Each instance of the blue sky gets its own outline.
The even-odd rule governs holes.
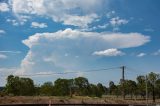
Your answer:
[[[160,1],[158,0],[91,0],[19,0],[1,0],[0,3],[0,67],[1,79],[0,85],[3,86],[6,82],[6,77],[10,74],[18,75],[37,74],[48,74],[62,72],[68,72],[73,71],[78,72],[73,74],[40,76],[29,76],[34,80],[36,84],[40,84],[46,81],[53,81],[57,78],[73,78],[79,76],[83,76],[88,78],[90,82],[95,83],[100,82],[107,85],[110,80],[118,82],[121,77],[121,69],[117,68],[112,70],[92,72],[93,73],[84,73],[83,71],[87,70],[107,68],[115,67],[119,67],[123,65],[127,66],[125,74],[127,79],[135,79],[138,74],[145,74],[152,71],[158,73],[160,72],[160,46],[159,37],[160,29]]]

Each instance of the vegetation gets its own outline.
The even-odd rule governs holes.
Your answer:
[[[34,84],[32,79],[28,78],[21,78],[17,76],[10,75],[9,77],[8,75],[7,82],[5,89],[5,90],[8,94],[12,94],[18,96],[22,95],[27,96],[29,96],[34,95],[35,89]]]
[[[40,86],[38,86],[34,85],[34,83],[32,79],[28,78],[22,78],[17,76],[9,75],[7,79],[7,83],[4,90],[3,91],[4,93],[9,95],[20,96],[20,95],[25,96],[37,95],[48,96],[72,96],[70,97],[74,96],[72,95],[81,96],[102,97],[102,95],[115,95],[118,97],[122,95],[122,89],[124,89],[125,93],[125,96],[130,96],[131,100],[134,96],[135,99],[137,96],[141,96],[141,98],[145,98],[146,94],[146,86],[147,84],[148,92],[148,96],[153,98],[153,101],[155,101],[155,98],[160,98],[160,75],[152,72],[148,74],[147,77],[142,75],[137,76],[137,80],[135,81],[126,79],[124,82],[124,87],[123,87],[121,81],[120,83],[116,85],[113,81],[110,81],[109,86],[108,88],[103,85],[100,83],[97,84],[97,85],[89,83],[88,79],[83,77],[78,77],[74,79],[60,79],[62,78],[57,79],[54,83],[50,82],[46,82]]]

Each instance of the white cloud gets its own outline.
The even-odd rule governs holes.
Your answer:
[[[108,23],[103,25],[98,25],[97,28],[102,29],[104,29],[108,27],[110,25]]]
[[[2,54],[0,54],[0,59],[6,59],[8,57],[6,55]]]
[[[50,71],[48,72],[44,71],[46,72],[39,72],[34,75],[42,75],[42,76],[46,75],[50,75],[54,74],[54,73]],[[56,74],[56,73],[55,72],[55,74]]]
[[[0,51],[0,53],[11,53],[18,54],[22,52],[20,51]]]
[[[85,73],[84,72],[80,72],[80,71],[75,74],[77,74],[76,77],[85,77]]]
[[[103,56],[110,56],[108,57],[113,56],[121,56],[125,55],[125,53],[114,48],[110,48],[112,49],[108,49],[103,51],[96,51],[92,54],[94,55]]]
[[[112,26],[119,26],[125,24],[129,23],[127,22],[129,21],[125,19],[121,19],[118,17],[113,17],[115,18],[111,18],[110,23]]]
[[[5,12],[9,11],[9,7],[7,3],[0,3],[0,12]]]
[[[31,67],[34,66],[35,62],[31,61],[33,60],[33,55],[32,51],[29,51],[25,57],[21,62],[21,68],[16,71],[15,74],[19,75],[23,75],[24,74],[26,70],[31,70]]]
[[[155,30],[151,28],[145,28],[144,31],[149,32],[153,32]]]
[[[156,55],[160,55],[160,48],[159,50],[153,53],[153,55],[158,56]]]
[[[142,57],[146,55],[146,53],[140,53],[136,56],[138,57]]]
[[[27,21],[27,20],[31,18],[30,16],[24,15],[21,15],[17,16],[17,23],[20,25],[24,25]]]
[[[3,73],[0,75],[7,76],[11,74],[15,74],[13,73],[16,72],[17,68],[13,67],[14,68],[0,68],[0,73]]]
[[[0,78],[0,86],[5,86],[6,82],[7,76],[12,75],[17,71],[17,68],[11,67],[13,68],[0,68],[1,77]]]
[[[109,18],[113,17],[113,16],[115,13],[115,11],[111,11],[106,14],[107,18]]]
[[[82,38],[79,40],[83,40],[88,39],[92,40],[99,41],[97,40],[102,41],[97,43],[101,44],[101,42],[104,46],[103,42],[105,43],[109,43],[110,45],[110,46],[118,48],[124,48],[135,47],[140,46],[150,41],[150,37],[149,36],[145,36],[139,33],[108,33],[88,32],[82,32],[77,30],[73,30],[69,28],[63,31],[61,30],[54,33],[38,33],[34,35],[29,37],[28,39],[24,40],[23,41],[24,44],[31,48],[32,46],[37,45],[40,43],[41,39],[42,39],[54,42],[56,40],[64,39],[77,40],[80,38]],[[99,46],[101,46],[100,44]],[[43,44],[43,41],[42,42]]]
[[[77,30],[82,31],[91,31],[99,29],[104,29],[108,27],[109,26],[108,22],[107,24],[99,25],[91,27],[86,28],[88,27],[84,27],[80,29]]]
[[[5,34],[6,32],[5,31],[0,29],[0,34]]]
[[[120,30],[120,28],[118,27],[113,27],[113,31],[115,31],[115,32]]]
[[[20,0],[11,0],[10,3],[12,4],[12,8],[13,12],[20,14],[22,13],[29,14],[46,15],[44,14],[49,15],[51,15],[56,17],[56,16],[54,15],[62,14],[62,15],[67,14],[73,14],[75,9],[81,9],[80,13],[81,12],[86,13],[93,13],[93,12],[95,9],[96,4],[97,6],[102,5],[103,1],[103,0],[98,1],[96,0],[89,1],[83,0],[75,0],[77,1],[71,0],[66,0],[68,1],[64,0],[23,0],[23,2]],[[58,18],[60,15],[58,16],[57,16]]]
[[[31,36],[27,39],[22,41],[25,45],[29,47],[29,51],[26,56],[21,63],[21,69],[19,70],[21,73],[32,72],[43,72],[44,70],[53,71],[75,70],[79,69],[85,65],[86,65],[86,61],[91,61],[90,57],[94,58],[95,57],[91,55],[94,51],[105,50],[111,48],[128,48],[141,46],[150,41],[150,38],[139,33],[109,33],[105,32],[101,33],[95,32],[82,32],[77,30],[67,29],[65,30],[60,30],[56,32],[52,33],[37,33]],[[82,57],[80,58],[75,58],[75,56]],[[70,55],[65,56],[66,53]]]
[[[103,0],[88,0],[90,1],[82,0],[22,0],[10,0],[10,3],[12,7],[12,11],[19,17],[19,16],[28,15],[36,15],[48,17],[52,18],[55,22],[61,22],[64,24],[68,25],[72,25],[81,27],[85,27],[89,24],[93,22],[97,17],[96,10],[97,12],[98,7],[102,8],[103,2]],[[74,12],[77,11],[76,13]]]
[[[64,20],[64,24],[67,25],[80,26],[78,27],[87,28],[88,26],[88,24],[90,24],[99,17],[95,14],[89,14],[91,15],[81,16],[72,16],[74,15],[70,16],[72,15],[64,17],[67,19]]]
[[[75,58],[79,58],[79,56],[75,56]]]
[[[27,21],[27,20],[31,18],[30,16],[24,15],[17,15],[16,13],[17,18],[16,16],[16,19],[7,19],[6,22],[8,22],[12,24],[13,26],[24,25]]]
[[[63,55],[67,57],[67,56],[70,54],[66,53]]]
[[[7,19],[6,22],[8,22],[12,24],[14,26],[18,26],[20,24],[16,21],[18,20],[11,19]]]
[[[48,27],[46,23],[44,23],[32,22],[31,25],[31,27],[36,28],[44,28]]]

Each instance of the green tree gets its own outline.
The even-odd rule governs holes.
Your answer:
[[[93,84],[90,84],[90,96],[97,97],[101,97],[102,95],[102,94],[99,88],[97,88],[99,87]]]
[[[110,92],[109,91],[108,87],[104,86],[103,86],[105,93],[104,91],[104,95],[106,95]]]
[[[53,83],[51,82],[45,82],[40,88],[40,95],[51,96],[53,95]]]
[[[103,85],[100,83],[98,83],[97,86],[98,89],[101,94],[104,94],[105,93],[105,89]]]
[[[113,81],[110,81],[109,84],[109,91],[110,95],[116,95],[117,94],[117,90],[118,90],[116,85],[115,85]]]
[[[131,100],[133,96],[135,94],[136,94],[137,85],[135,81],[129,80],[125,80],[125,83],[124,83],[126,94],[132,95],[131,96]]]
[[[58,96],[65,96],[70,95],[70,87],[71,85],[70,80],[66,79],[59,79],[61,78],[57,79],[54,83],[54,94]]]
[[[160,78],[156,81],[155,86],[156,84],[155,90],[156,88],[156,93],[159,99],[160,97]]]
[[[34,95],[35,90],[34,87],[34,83],[32,79],[28,78],[21,78],[17,76],[10,75],[9,77],[8,75],[6,87],[5,88],[7,93],[9,94],[18,95],[16,96],[23,95],[25,96]]]
[[[22,95],[29,96],[34,95],[35,91],[34,87],[34,83],[32,79],[28,78],[20,78],[19,80],[20,86],[19,84],[20,91],[20,95]]]
[[[35,85],[34,90],[35,88],[35,96],[39,96],[40,94],[41,86],[39,85]]]
[[[145,76],[141,75],[137,77],[137,84],[138,94],[140,94],[144,99],[146,91],[146,89],[145,91],[146,85],[146,83]]]
[[[77,89],[77,94],[82,96],[83,95],[89,95],[90,91],[89,93],[89,83],[87,78],[81,77],[76,78],[74,80],[74,84]]]
[[[5,91],[9,94],[10,92],[10,94],[14,94],[15,89],[14,84],[14,79],[13,81],[14,77],[13,75],[9,75],[7,78],[7,83],[5,87]]]
[[[6,87],[6,91],[8,94],[19,95],[20,95],[20,89],[21,83],[20,85],[19,77],[14,77],[13,75],[9,75],[7,79],[7,83],[5,89]]]
[[[148,80],[151,86],[152,95],[153,99],[153,102],[155,102],[155,86],[157,79],[158,81],[159,75],[153,72],[152,72],[148,74]]]
[[[120,96],[122,92],[121,89],[122,91],[122,85],[120,84],[118,85],[116,85],[115,92],[115,93],[118,99],[118,96]]]

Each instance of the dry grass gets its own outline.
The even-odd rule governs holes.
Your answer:
[[[75,96],[71,98],[69,97],[59,97],[49,96],[51,97],[45,96],[41,97],[37,96],[16,96],[12,97],[6,96],[4,97],[0,97],[0,104],[48,104],[50,102],[53,104],[58,104],[56,103],[61,104],[144,104],[147,102],[144,100],[140,99],[136,100],[132,100],[130,99],[124,100],[120,98],[112,97],[105,97],[101,98],[87,97]],[[156,100],[156,104],[160,104],[160,100]],[[152,100],[147,101],[151,104],[152,104]]]

